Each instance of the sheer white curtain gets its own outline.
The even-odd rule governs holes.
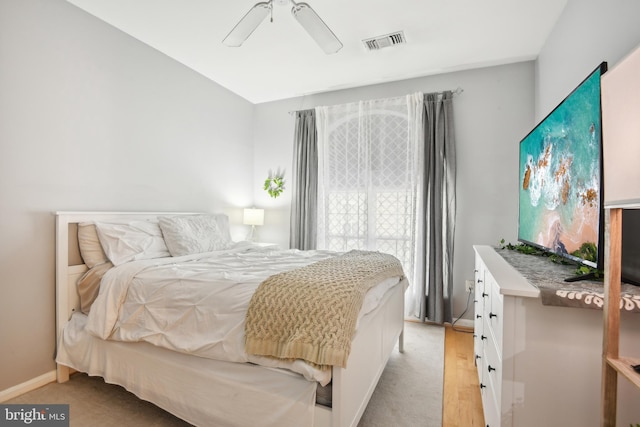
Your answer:
[[[421,193],[424,154],[423,111],[423,93],[414,93],[407,96],[316,108],[318,147],[318,175],[317,248],[344,251],[353,249],[376,250],[394,255],[403,263],[404,270],[412,286],[417,254],[422,253],[417,246],[423,242],[415,237],[423,234],[418,229],[424,221],[424,208]]]

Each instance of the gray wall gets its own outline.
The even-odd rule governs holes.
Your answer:
[[[640,43],[640,26],[638,20],[640,16],[640,3],[636,0],[569,0],[564,10],[542,49],[536,64],[536,122],[540,121],[603,61],[607,61],[610,68]]]
[[[255,142],[255,165],[256,177],[266,176],[270,168],[286,167],[290,178],[294,124],[289,111],[309,108],[319,105],[331,105],[362,100],[398,96],[417,91],[432,92],[462,88],[464,93],[454,98],[454,113],[458,166],[456,194],[458,207],[454,261],[454,316],[462,315],[468,298],[464,286],[465,279],[473,279],[474,257],[472,244],[496,244],[502,238],[515,243],[517,232],[518,141],[533,127],[534,85],[534,62],[523,62],[515,64],[478,69],[333,92],[257,105],[254,118]],[[290,191],[286,191],[280,198],[273,200],[264,191],[256,190],[256,204],[265,208],[265,225],[261,230],[261,240],[278,242],[288,246]],[[469,319],[473,313],[473,307],[464,316]]]
[[[0,391],[34,378],[54,369],[54,212],[58,210],[83,210],[226,211],[234,216],[240,207],[252,204],[253,155],[252,104],[62,0],[0,0],[0,237]]]

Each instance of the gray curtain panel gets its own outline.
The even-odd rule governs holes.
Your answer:
[[[455,193],[456,163],[452,100],[453,94],[450,90],[439,94],[425,94],[423,115],[424,123],[425,163],[423,194],[418,195],[424,199],[425,212],[423,228],[424,265],[421,272],[423,279],[416,277],[416,285],[422,287],[419,294],[423,300],[420,304],[420,317],[422,321],[429,320],[437,323],[452,322],[453,257],[456,205]]]
[[[316,249],[316,237],[318,161],[316,118],[314,109],[295,112],[294,156],[293,163],[292,193],[290,231],[290,248],[305,250]]]

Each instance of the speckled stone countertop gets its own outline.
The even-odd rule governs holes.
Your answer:
[[[500,255],[532,284],[540,290],[543,305],[548,305],[597,309],[602,309],[604,302],[604,285],[603,281],[586,280],[574,282],[565,282],[564,279],[575,276],[576,267],[572,265],[564,265],[555,263],[546,257],[523,254],[514,250],[496,248],[496,252]],[[633,312],[640,312],[640,286],[623,284],[621,290],[621,310]]]

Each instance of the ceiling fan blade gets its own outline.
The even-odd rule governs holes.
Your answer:
[[[267,2],[260,2],[254,5],[235,26],[223,40],[223,44],[230,47],[239,47],[253,32],[266,17],[270,14],[272,6],[272,1]]]
[[[291,12],[296,19],[309,34],[323,50],[325,53],[330,54],[338,52],[343,46],[341,42],[311,7],[306,3],[298,3],[292,2],[294,5]]]

